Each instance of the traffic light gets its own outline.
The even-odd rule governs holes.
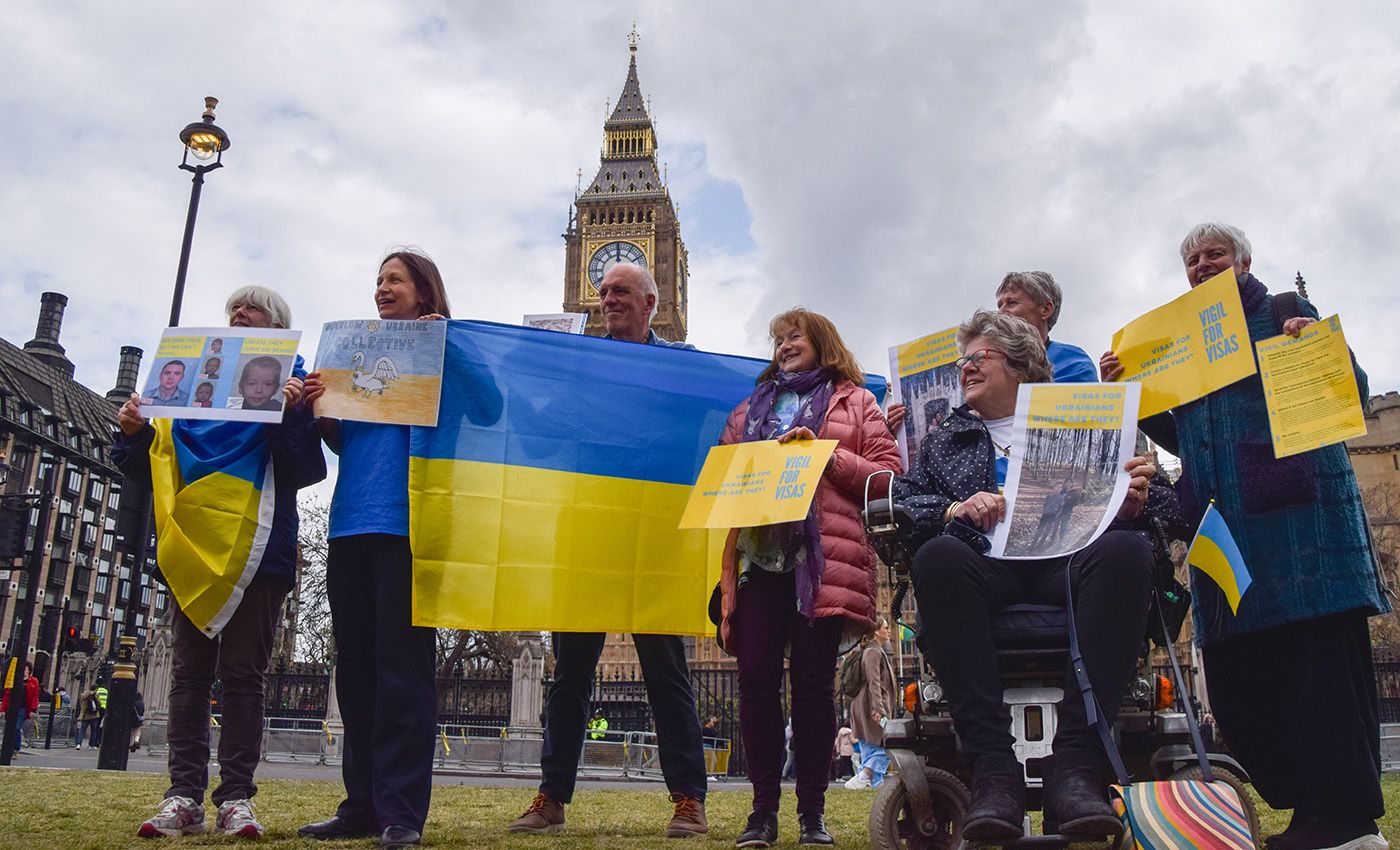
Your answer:
[[[79,651],[79,642],[78,629],[73,626],[68,626],[65,632],[61,648],[61,652],[75,652]]]
[[[0,559],[10,559],[23,556],[25,539],[28,523],[29,508],[25,503],[8,502],[0,503]]]

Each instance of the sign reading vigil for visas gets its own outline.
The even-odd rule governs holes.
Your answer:
[[[586,188],[580,186],[564,237],[566,242],[565,279],[563,309],[567,312],[588,314],[586,333],[598,336],[606,333],[600,312],[599,289],[604,273],[619,262],[642,265],[650,270],[658,285],[658,306],[651,328],[661,337],[675,342],[687,339],[687,255],[674,205],[656,159],[657,140],[649,108],[638,83],[637,64],[638,35],[634,29],[629,36],[630,61],[622,93],[604,124],[604,146],[598,172]]]

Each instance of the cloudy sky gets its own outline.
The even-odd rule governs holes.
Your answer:
[[[1254,272],[1278,292],[1301,270],[1323,314],[1338,312],[1376,393],[1400,386],[1396,338],[1400,238],[1400,18],[1390,3],[943,2],[862,8],[846,3],[423,2],[176,4],[19,1],[7,4],[0,42],[0,336],[20,344],[32,337],[40,292],[57,289],[71,297],[62,337],[82,381],[102,392],[113,384],[119,345],[153,346],[167,315],[189,191],[177,134],[214,94],[232,146],[204,190],[183,315],[185,324],[220,324],[225,295],[243,283],[269,284],[286,294],[311,353],[322,321],[370,316],[376,262],[395,245],[420,245],[441,264],[457,316],[517,323],[523,313],[560,310],[565,228],[579,168],[587,180],[597,168],[605,104],[622,90],[633,18],[641,35],[638,63],[691,258],[691,341],[706,349],[766,355],[766,318],[799,303],[831,315],[870,371],[884,371],[888,346],[955,323],[983,304],[1008,269],[1050,269],[1067,291],[1057,337],[1100,353],[1118,326],[1186,289],[1175,248],[1190,225],[1213,218],[1242,226],[1255,244]]]

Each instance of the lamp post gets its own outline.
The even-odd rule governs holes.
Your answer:
[[[205,173],[222,167],[221,156],[230,144],[229,136],[214,123],[214,111],[219,100],[211,96],[205,98],[206,107],[201,120],[188,125],[180,132],[179,137],[184,146],[184,155],[179,168],[193,173],[192,187],[168,326],[178,326],[194,227]]]
[[[152,496],[149,482],[124,477],[119,513],[118,535],[130,557],[128,593],[122,635],[118,643],[97,765],[99,769],[126,770],[129,752],[128,747],[137,690],[137,614],[142,605],[142,574],[148,558],[151,530]],[[227,133],[213,122],[218,99],[211,96],[205,98],[205,109],[201,119],[186,126],[178,135],[185,148],[179,169],[193,173],[191,192],[168,325],[178,327],[195,224],[205,173],[222,167],[222,153],[231,145]]]

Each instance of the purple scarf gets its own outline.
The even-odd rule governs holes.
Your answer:
[[[803,398],[789,428],[806,426],[815,434],[819,434],[837,381],[836,373],[828,368],[789,373],[780,371],[771,379],[759,384],[750,396],[742,441],[757,441],[777,438],[781,426],[775,408],[779,392],[790,391]],[[774,525],[770,529],[773,539],[793,561],[795,586],[799,612],[809,619],[813,618],[815,597],[820,586],[825,564],[814,497],[807,518],[800,521]]]
[[[1264,284],[1250,273],[1246,273],[1244,277],[1237,282],[1241,298],[1242,306],[1246,314],[1251,313],[1263,304],[1268,292]]]

